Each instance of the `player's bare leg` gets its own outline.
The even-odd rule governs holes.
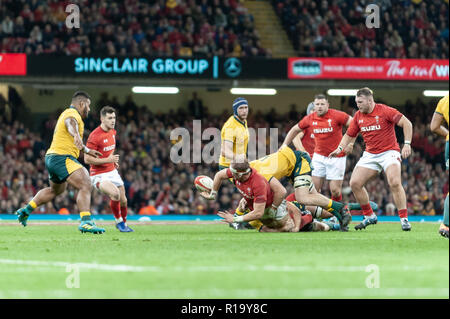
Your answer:
[[[365,229],[368,225],[377,223],[377,217],[372,208],[369,202],[369,196],[367,191],[365,185],[370,179],[374,178],[378,175],[378,171],[361,166],[357,166],[354,170],[351,177],[350,182],[350,186],[355,197],[357,201],[361,206],[362,211],[364,216],[364,220],[359,225],[355,226],[355,230]]]
[[[312,179],[315,189],[320,193],[322,188],[325,181],[325,177],[313,176],[312,175]]]
[[[337,201],[342,201],[342,188],[343,180],[330,180],[329,183],[331,195],[331,199]]]
[[[32,211],[38,207],[51,201],[56,197],[61,194],[66,190],[67,183],[63,183],[59,184],[50,181],[50,187],[47,187],[39,191],[27,205],[16,212],[19,222],[25,227],[27,224],[27,220]]]
[[[411,231],[411,226],[408,221],[407,207],[407,203],[406,196],[404,189],[401,182],[401,166],[398,164],[391,164],[385,171],[388,183],[393,196],[394,201],[397,208],[401,222],[402,229],[405,231]]]
[[[78,229],[82,232],[89,232],[97,234],[102,234],[105,230],[96,226],[94,222],[91,219],[90,207],[92,186],[87,169],[83,167],[76,170],[67,178],[67,182],[78,190],[78,194],[76,200],[78,209],[80,210],[81,223]]]

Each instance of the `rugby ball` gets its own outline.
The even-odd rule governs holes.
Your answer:
[[[213,186],[213,181],[210,177],[202,175],[195,177],[194,183],[195,187],[200,191],[210,192]]]

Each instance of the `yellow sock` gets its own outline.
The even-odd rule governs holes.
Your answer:
[[[37,207],[37,205],[32,199],[29,203],[30,206],[34,209],[38,208]]]
[[[80,217],[82,218],[86,216],[90,216],[92,214],[88,211],[82,211],[84,212],[80,212]]]
[[[330,212],[334,210],[331,208],[333,203],[333,200],[330,199],[330,200],[327,206],[326,210]]]
[[[257,220],[252,220],[254,221],[250,221],[249,223],[254,229],[259,230],[263,225],[263,223],[261,221]]]

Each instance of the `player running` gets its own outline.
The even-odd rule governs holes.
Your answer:
[[[65,191],[68,183],[77,189],[78,193],[76,201],[80,212],[81,222],[78,228],[82,233],[88,232],[96,234],[101,234],[105,232],[105,229],[97,227],[91,217],[90,209],[91,191],[92,188],[87,170],[77,160],[81,151],[95,158],[102,156],[102,153],[84,146],[82,139],[84,128],[84,124],[83,119],[87,118],[90,108],[91,100],[89,95],[86,92],[76,91],[72,98],[70,107],[63,111],[59,117],[55,128],[52,143],[45,156],[45,166],[49,174],[50,187],[45,188],[39,191],[27,205],[16,212],[19,222],[26,227],[28,218],[32,211],[41,205],[46,204]]]
[[[110,197],[110,206],[115,218],[116,224],[116,228],[121,232],[134,232],[131,228],[127,226],[126,222],[127,214],[127,200],[125,192],[124,183],[117,170],[119,166],[119,155],[114,154],[116,143],[116,130],[114,129],[116,121],[116,113],[115,109],[109,106],[104,106],[100,111],[100,117],[101,123],[89,136],[86,144],[88,148],[102,152],[102,156],[98,158],[85,154],[84,159],[85,163],[90,165],[90,177],[92,186]]]
[[[356,200],[360,203],[364,216],[364,220],[354,228],[358,230],[365,228],[369,225],[377,223],[377,217],[369,203],[369,196],[365,187],[366,183],[384,170],[391,191],[400,217],[402,230],[411,231],[411,226],[408,220],[407,205],[405,192],[401,182],[401,161],[411,155],[411,140],[413,132],[413,127],[410,121],[401,113],[395,109],[383,104],[375,103],[373,97],[373,93],[368,87],[357,90],[355,99],[358,109],[347,131],[343,137],[339,145],[329,156],[334,157],[338,156],[349,144],[354,142],[360,131],[366,145],[366,149],[354,169],[351,176],[350,185]],[[395,133],[395,124],[403,128],[404,138],[404,144],[401,154]]]
[[[335,201],[342,201],[342,187],[346,166],[346,154],[351,153],[353,147],[353,143],[349,144],[346,149],[335,157],[331,158],[328,157],[331,152],[335,150],[341,140],[343,127],[349,127],[352,117],[346,113],[329,107],[329,103],[327,97],[322,94],[317,94],[314,99],[314,112],[306,116],[296,125],[291,128],[282,145],[289,145],[298,134],[302,134],[306,131],[313,131],[315,144],[312,160],[313,169],[312,174],[312,180],[319,193],[326,178],[329,182],[331,194],[331,199]]]
[[[448,129],[441,125],[443,121],[447,122],[447,127],[449,124],[449,96],[448,94],[440,100],[433,115],[430,125],[431,131],[441,136],[446,137],[445,152],[445,160],[446,170],[449,171],[449,133]],[[444,204],[444,220],[440,227],[439,232],[443,237],[449,238],[449,195],[447,194]]]

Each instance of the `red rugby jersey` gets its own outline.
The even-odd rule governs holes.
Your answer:
[[[88,138],[86,145],[88,148],[93,149],[99,151],[103,155],[99,158],[106,158],[110,156],[110,154],[114,152],[116,144],[115,138],[116,132],[113,128],[109,131],[105,131],[99,126],[93,131],[92,131]],[[99,165],[90,165],[90,174],[91,176],[112,171],[115,169],[114,163],[106,163]]]
[[[310,129],[314,135],[315,147],[313,152],[326,157],[338,147],[343,135],[342,133],[342,129],[349,119],[349,115],[344,112],[330,108],[327,113],[322,116],[317,115],[317,112],[314,112],[302,119],[298,124],[299,128],[305,131],[305,130]],[[345,152],[341,152],[338,156],[339,157],[345,156]]]
[[[267,208],[271,206],[273,202],[273,198],[274,194],[270,187],[270,186],[266,179],[262,176],[253,168],[251,174],[248,180],[242,183],[234,179],[235,184],[239,191],[244,197],[246,199],[248,208],[253,211],[253,204],[266,202],[265,208]],[[229,167],[226,172],[228,177],[232,178],[233,176]]]
[[[386,151],[393,150],[400,151],[400,150],[395,133],[395,126],[403,116],[398,110],[383,104],[376,104],[373,110],[370,114],[365,114],[357,111],[346,133],[351,137],[356,137],[360,131],[366,145],[366,151],[373,154],[378,154]]]

